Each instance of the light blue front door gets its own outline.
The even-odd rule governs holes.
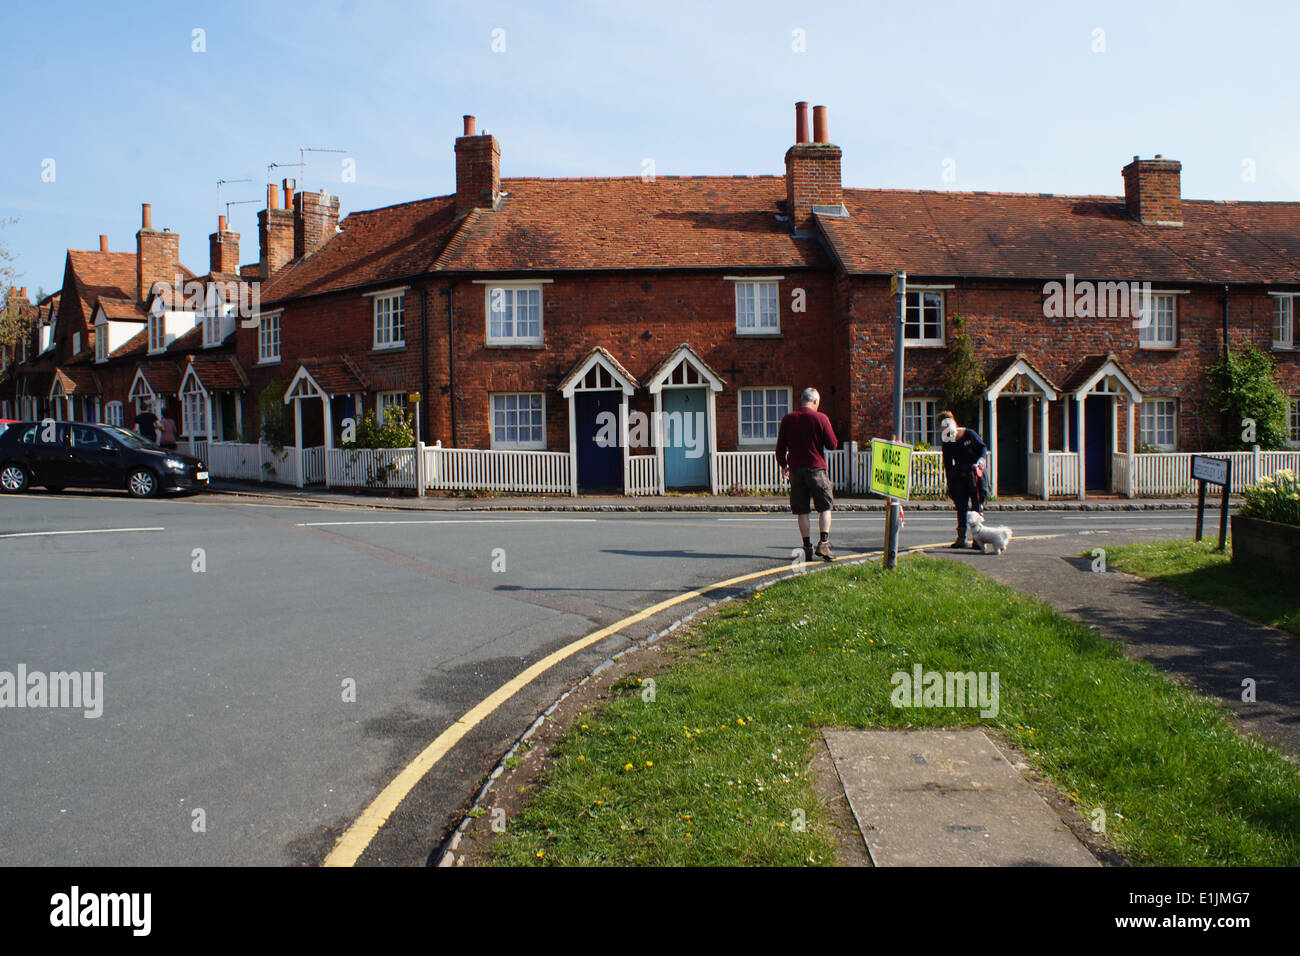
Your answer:
[[[679,489],[704,488],[710,486],[707,408],[707,392],[705,388],[664,388],[662,395],[665,477],[665,487]]]

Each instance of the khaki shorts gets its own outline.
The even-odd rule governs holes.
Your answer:
[[[826,470],[814,468],[795,468],[790,470],[790,505],[792,513],[796,515],[805,515],[810,513],[810,499],[818,513],[833,510],[833,490]]]

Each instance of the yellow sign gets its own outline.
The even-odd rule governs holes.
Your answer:
[[[872,492],[888,497],[907,500],[910,488],[910,465],[913,447],[908,444],[876,439],[871,439],[871,469],[869,479],[869,488]]]

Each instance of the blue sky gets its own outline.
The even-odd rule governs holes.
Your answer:
[[[308,168],[271,171],[340,195],[344,214],[453,190],[453,141],[467,112],[501,141],[503,176],[639,176],[648,157],[659,174],[781,174],[797,99],[828,105],[831,139],[844,149],[844,184],[862,187],[957,188],[1089,194],[1122,192],[1121,167],[1134,155],[1162,154],[1183,161],[1183,194],[1190,198],[1300,200],[1300,76],[1294,66],[1300,5],[1200,3],[913,2],[824,4],[743,2],[394,3],[347,0],[319,3],[51,3],[8,4],[0,17],[5,139],[0,155],[0,215],[20,219],[0,232],[30,290],[60,286],[65,248],[95,248],[102,232],[114,250],[133,250],[141,202],[152,202],[154,226],[180,232],[183,261],[200,272],[207,269],[207,239],[226,200],[260,200],[231,210],[244,263],[257,258],[256,218],[271,163],[298,163],[300,146],[343,148],[346,154],[308,154]],[[356,182],[341,181],[344,157],[355,161]],[[225,187],[218,205],[216,180],[254,180]],[[203,30],[204,52],[195,52],[194,30]],[[795,51],[795,30],[803,31],[805,51]],[[42,179],[53,158],[54,182]]]

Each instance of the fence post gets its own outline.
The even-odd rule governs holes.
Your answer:
[[[259,482],[265,484],[266,467],[266,463],[263,439],[259,436],[258,445],[258,468]]]
[[[1261,476],[1262,460],[1261,446],[1258,444],[1253,445],[1253,457],[1252,480],[1242,487],[1249,487],[1259,482]]]
[[[416,446],[416,465],[415,472],[417,488],[417,497],[425,497],[425,483],[424,479],[425,463],[425,445],[422,440],[417,437]]]

